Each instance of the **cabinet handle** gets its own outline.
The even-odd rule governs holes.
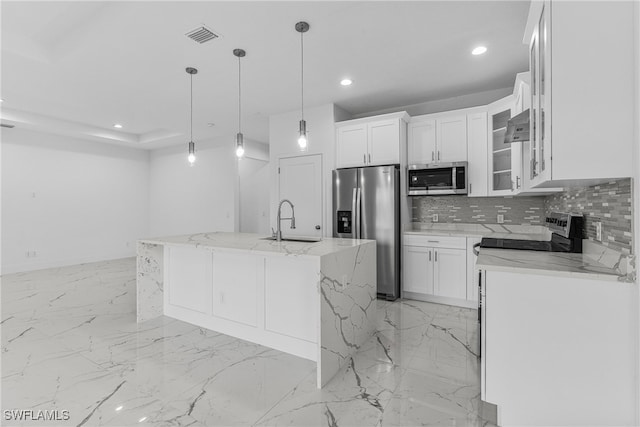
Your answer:
[[[472,194],[472,183],[469,183],[469,194]]]
[[[366,164],[366,154],[363,154],[363,164],[367,165]]]
[[[432,161],[436,160],[435,159],[435,155],[433,150],[432,152]]]
[[[431,251],[428,252],[429,256],[429,261],[431,261]]]
[[[438,151],[437,159],[439,162],[440,158],[440,151]]]
[[[438,259],[437,255],[438,253],[436,250],[435,252],[435,262],[439,261],[438,260]]]
[[[516,187],[518,190],[521,186],[520,181],[520,177],[518,176],[516,176]]]
[[[439,243],[439,241],[431,240],[427,240],[428,243]]]
[[[371,162],[371,156],[369,152],[368,157],[369,165]]]

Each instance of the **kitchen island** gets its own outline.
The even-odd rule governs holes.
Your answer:
[[[376,242],[372,240],[326,238],[318,242],[272,241],[258,234],[213,232],[140,240],[137,247],[137,321],[141,322],[163,315],[312,360],[317,361],[317,383],[319,388],[327,383],[374,332],[376,301]]]

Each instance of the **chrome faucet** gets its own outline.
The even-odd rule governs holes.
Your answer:
[[[275,237],[277,241],[281,241],[282,239],[281,224],[281,220],[291,220],[290,227],[291,229],[295,229],[295,221],[294,206],[288,199],[284,199],[280,201],[277,214],[277,230],[275,233]],[[286,201],[291,207],[292,212],[290,218],[281,218],[281,212],[282,206]]]

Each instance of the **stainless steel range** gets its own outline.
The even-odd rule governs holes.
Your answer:
[[[481,248],[508,249],[541,251],[582,253],[582,245],[584,218],[580,214],[552,212],[546,219],[547,226],[552,233],[551,240],[545,241],[493,238],[483,238],[478,246]]]

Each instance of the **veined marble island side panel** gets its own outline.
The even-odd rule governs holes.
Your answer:
[[[137,322],[141,322],[155,318],[163,314],[164,282],[164,246],[161,244],[157,244],[138,242],[137,245]]]
[[[376,243],[373,241],[321,257],[320,278],[320,336],[318,372],[318,386],[323,386],[338,372],[341,367],[348,363],[351,357],[375,332],[377,287],[376,274]]]

